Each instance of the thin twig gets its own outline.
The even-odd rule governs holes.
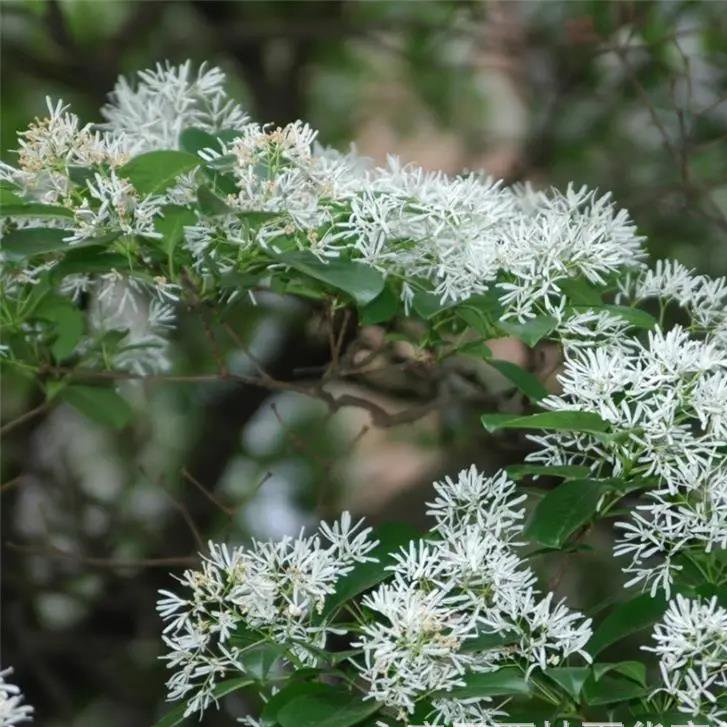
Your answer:
[[[0,492],[4,493],[20,484],[23,479],[23,475],[18,475],[7,482],[0,485]]]
[[[6,424],[0,427],[0,436],[4,436],[23,424],[33,419],[48,410],[50,404],[46,401]]]
[[[140,470],[148,480],[159,487],[167,497],[172,505],[180,514],[184,520],[193,536],[199,550],[204,550],[205,546],[204,540],[191,515],[188,509],[184,503],[173,495],[164,484],[162,477],[156,480],[152,479],[140,466]]]
[[[94,567],[121,569],[153,567],[164,567],[196,564],[199,560],[193,556],[181,557],[168,557],[141,559],[122,559],[95,557],[72,553],[50,545],[42,547],[21,545],[11,542],[6,542],[7,547],[15,551],[33,555],[49,556],[74,561]]]
[[[183,478],[192,484],[202,492],[208,500],[229,517],[233,517],[236,512],[237,508],[230,507],[221,502],[214,494],[190,473],[186,468],[182,468],[181,473]]]

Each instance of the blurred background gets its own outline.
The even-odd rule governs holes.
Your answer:
[[[11,160],[17,131],[45,110],[45,95],[63,98],[86,121],[93,121],[119,74],[131,74],[158,61],[208,61],[226,70],[233,95],[244,101],[254,119],[282,124],[302,117],[320,130],[319,141],[344,149],[353,142],[361,153],[382,162],[388,153],[451,173],[480,167],[510,183],[528,179],[538,186],[584,184],[612,192],[619,205],[630,209],[655,258],[669,256],[714,275],[727,272],[727,2],[399,2],[271,2],[4,0],[2,12],[2,158]],[[16,666],[16,677],[45,727],[144,727],[163,712],[163,669],[154,591],[171,585],[169,571],[187,566],[206,538],[241,542],[250,537],[277,537],[347,508],[376,522],[407,521],[422,528],[432,480],[474,462],[489,471],[522,458],[528,443],[520,438],[485,435],[477,421],[484,408],[523,406],[503,383],[467,360],[437,367],[419,350],[374,326],[357,335],[351,357],[370,373],[329,382],[330,390],[355,393],[394,415],[374,423],[366,408],[348,408],[333,414],[320,402],[289,391],[277,393],[223,383],[129,385],[125,393],[137,409],[134,424],[121,432],[110,431],[63,407],[13,428],[2,441],[2,664]],[[239,302],[226,321],[238,338],[220,336],[220,351],[231,371],[251,371],[252,355],[280,380],[319,378],[330,362],[329,325],[324,313],[299,300],[269,295],[256,308]],[[586,609],[622,588],[618,565],[610,559],[609,532],[592,532],[586,548],[566,563],[551,555],[538,560],[542,581]],[[199,374],[216,368],[199,317],[183,315],[173,346],[176,371]],[[42,401],[33,385],[5,376],[2,383],[3,421],[12,421]],[[500,340],[501,356],[516,360],[551,382],[558,353],[544,347],[531,351]],[[226,711],[206,715],[205,725],[232,725],[245,706],[231,701]],[[396,412],[414,410],[418,416],[398,426]]]

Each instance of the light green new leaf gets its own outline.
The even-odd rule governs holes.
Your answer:
[[[596,433],[600,434],[608,431],[609,425],[596,413],[573,410],[563,410],[551,412],[542,412],[526,416],[494,413],[482,415],[481,420],[484,427],[489,431],[493,432],[499,429],[541,429],[555,431],[564,431]]]
[[[132,410],[128,403],[112,388],[73,384],[61,390],[60,397],[89,418],[103,425],[117,429],[124,428],[132,418]]]
[[[122,270],[128,267],[129,262],[127,257],[118,253],[108,252],[108,248],[103,245],[92,245],[87,247],[75,246],[68,251],[60,262],[54,266],[51,272],[51,277],[55,280],[59,280],[68,275],[78,273],[100,273],[109,271],[113,269]]]
[[[209,216],[226,215],[235,211],[230,207],[221,199],[216,195],[206,186],[200,186],[197,192],[197,197],[200,211],[205,215]]]
[[[292,674],[291,678],[286,685],[281,688],[278,692],[271,696],[263,708],[260,717],[260,721],[264,727],[279,726],[278,715],[279,711],[289,703],[301,696],[326,693],[332,688],[329,685],[318,682],[301,681],[299,678],[302,674],[302,670],[298,670]]]
[[[538,475],[568,479],[575,478],[583,479],[590,473],[589,467],[574,465],[545,465],[515,464],[507,467],[506,472],[511,479],[518,480],[528,475]]]
[[[442,302],[440,297],[431,292],[421,291],[417,291],[412,298],[412,309],[422,318],[427,320],[433,317],[439,313],[453,306],[453,302]]]
[[[144,153],[133,158],[119,169],[119,176],[127,178],[138,192],[145,195],[161,192],[170,187],[179,176],[199,166],[201,162],[200,158],[187,152],[171,150],[160,150]]]
[[[252,645],[244,649],[239,656],[239,660],[244,670],[245,674],[259,682],[266,680],[270,672],[285,654],[285,650],[282,645],[269,642]]]
[[[384,277],[379,271],[360,262],[341,259],[321,260],[312,253],[307,251],[294,251],[281,254],[276,259],[288,266],[317,280],[328,284],[350,295],[359,306],[365,306],[376,298],[382,291],[384,287]]]
[[[570,302],[575,306],[603,307],[602,296],[603,291],[598,288],[583,278],[567,278],[558,282],[558,286],[567,297]]]

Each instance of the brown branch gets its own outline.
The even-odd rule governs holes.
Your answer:
[[[723,230],[727,231],[727,216],[707,191],[698,184],[692,181],[685,146],[679,149],[669,135],[659,116],[657,111],[649,95],[640,81],[628,58],[628,46],[611,44],[605,47],[610,48],[620,60],[630,81],[648,112],[651,119],[662,139],[662,143],[671,157],[680,174],[684,194],[687,200],[701,200],[703,205],[707,205],[710,209],[706,209],[698,204],[693,206],[700,214]],[[681,129],[683,131],[683,120],[680,116],[680,110],[676,108],[675,112]]]
[[[0,493],[3,493],[16,487],[21,483],[23,479],[23,475],[19,475],[0,485]]]
[[[117,569],[130,569],[154,567],[186,566],[198,564],[198,559],[192,556],[184,557],[168,557],[141,559],[122,559],[95,557],[72,553],[50,545],[44,547],[23,545],[7,541],[6,546],[15,551],[31,555],[48,556],[73,561],[94,567]]]
[[[346,393],[337,396],[326,390],[323,384],[305,385],[275,379],[271,377],[257,377],[231,373],[182,376],[159,374],[136,374],[124,371],[105,371],[99,372],[58,367],[45,368],[45,372],[60,375],[68,375],[75,378],[97,380],[137,380],[147,382],[190,383],[215,382],[229,382],[264,388],[273,391],[284,391],[297,393],[324,401],[333,414],[346,407],[361,408],[368,412],[374,425],[381,428],[387,428],[416,421],[438,408],[464,401],[472,401],[472,397],[441,397],[392,413],[369,399],[354,394]],[[491,405],[495,402],[489,397],[482,396],[481,403]]]
[[[4,436],[20,426],[42,414],[49,409],[49,402],[46,401],[13,420],[0,427],[0,436]]]
[[[230,518],[234,516],[238,508],[234,508],[226,505],[219,500],[213,493],[198,480],[192,476],[186,468],[182,468],[181,473],[183,478],[192,484],[204,494],[207,499],[211,502],[226,515]]]

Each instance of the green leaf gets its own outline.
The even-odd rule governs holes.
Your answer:
[[[56,338],[51,347],[51,352],[57,361],[62,361],[70,355],[83,336],[85,319],[83,313],[68,300],[60,297],[49,297],[36,309],[35,314],[39,317],[51,321],[56,324]]]
[[[532,373],[509,361],[493,359],[489,359],[485,362],[493,367],[509,380],[532,401],[536,402],[547,396],[548,392],[538,378]]]
[[[463,699],[493,696],[516,695],[530,695],[530,689],[524,677],[521,670],[513,667],[504,667],[492,672],[482,673],[469,673],[464,675],[465,686],[456,688],[441,694],[453,699]]]
[[[200,158],[187,152],[171,150],[159,150],[144,153],[133,158],[119,169],[119,176],[127,178],[139,193],[146,195],[162,192],[174,183],[178,176],[199,166],[201,162]]]
[[[611,671],[615,671],[622,675],[643,686],[646,686],[646,667],[643,663],[636,661],[624,661],[613,663],[597,663],[592,666],[595,681],[599,681],[601,677]]]
[[[174,708],[152,726],[155,727],[175,727],[188,719],[199,722],[198,716],[191,716],[186,719],[184,715],[188,703],[184,702]],[[228,680],[221,682],[213,689],[212,693],[215,698],[219,699],[233,692],[250,685],[252,682],[248,679],[242,677]]]
[[[309,251],[296,251],[281,254],[277,258],[282,263],[317,280],[328,284],[350,295],[359,306],[365,306],[376,298],[382,291],[384,287],[384,279],[382,274],[374,268],[359,262],[340,259],[333,259],[324,262]]]
[[[617,605],[604,619],[595,631],[588,644],[587,649],[591,655],[595,656],[608,646],[625,637],[638,632],[652,625],[666,611],[666,602],[662,596],[651,597],[648,593],[643,593],[628,601]]]
[[[590,674],[589,667],[556,667],[545,670],[545,674],[565,690],[574,700],[578,701],[584,684]]]
[[[285,655],[285,648],[279,644],[268,642],[261,644],[256,644],[244,650],[240,655],[239,660],[243,667],[245,674],[259,682],[265,681],[270,673],[276,665]]]
[[[106,272],[114,268],[118,270],[127,269],[129,264],[128,258],[121,254],[108,252],[108,248],[102,245],[94,245],[87,247],[79,247],[75,246],[69,250],[63,258],[51,271],[51,277],[56,280],[62,279],[65,275],[80,273],[93,273]]]
[[[394,561],[392,556],[411,541],[417,539],[421,536],[417,530],[408,524],[392,523],[387,523],[378,527],[374,532],[372,537],[378,540],[378,544],[372,551],[370,555],[378,560],[374,562],[366,562],[357,564],[352,571],[337,582],[335,592],[326,599],[321,617],[326,619],[346,602],[364,592],[391,576],[391,572],[384,569]]]
[[[492,359],[492,351],[483,341],[467,341],[457,347],[457,353],[460,355],[465,355],[474,357],[481,361]]]
[[[392,289],[388,286],[384,286],[380,294],[360,310],[360,321],[362,325],[372,325],[385,322],[390,320],[397,314],[400,307],[400,300]]]
[[[59,396],[89,418],[103,425],[117,429],[124,428],[132,418],[132,410],[128,403],[114,389],[102,387],[72,384],[63,389]]]
[[[566,479],[577,478],[585,478],[590,473],[590,469],[584,466],[570,465],[543,465],[515,464],[507,467],[506,470],[508,475],[511,479],[518,480],[528,475],[558,477]]]
[[[2,251],[16,258],[30,257],[34,255],[52,252],[63,249],[67,249],[70,245],[63,239],[71,234],[68,230],[63,230],[55,228],[24,228],[7,233],[2,239]]]
[[[0,209],[7,205],[18,204],[25,204],[26,202],[19,193],[20,189],[5,181],[0,181]]]
[[[278,714],[281,709],[295,699],[304,695],[312,695],[326,693],[330,690],[331,686],[317,682],[294,681],[303,670],[299,670],[291,676],[291,681],[267,701],[261,712],[260,719],[264,727],[271,727],[279,724],[278,718]]]
[[[163,216],[156,219],[154,225],[156,230],[163,235],[162,242],[164,251],[169,255],[173,253],[176,247],[182,242],[184,235],[184,227],[196,224],[196,217],[194,213],[187,208],[175,205],[168,205],[162,208],[162,212]]]
[[[597,505],[605,490],[601,482],[590,480],[572,480],[563,483],[547,493],[536,506],[529,524],[524,533],[542,545],[554,548],[560,548],[572,533],[589,521],[596,512]]]
[[[602,296],[602,291],[583,278],[569,278],[557,282],[558,286],[563,292],[574,306],[603,307]]]
[[[494,413],[482,415],[481,420],[484,427],[489,431],[493,432],[499,429],[542,429],[556,431],[584,432],[601,434],[608,431],[609,426],[598,414],[574,410],[564,410],[551,412],[542,412],[526,416]]]
[[[710,583],[703,583],[696,588],[697,594],[703,598],[710,599],[716,596],[718,602],[723,608],[727,608],[727,585],[718,586]],[[715,552],[719,553],[726,553],[722,550]]]
[[[426,320],[430,319],[439,313],[450,308],[455,304],[451,301],[442,303],[440,296],[424,291],[417,291],[414,295],[412,301],[412,308],[419,316]]]
[[[501,630],[494,633],[480,633],[475,637],[464,641],[461,647],[463,652],[474,652],[488,650],[493,648],[515,643],[518,639],[518,635],[516,631]]]
[[[497,323],[503,331],[517,338],[525,343],[530,347],[534,346],[547,335],[553,331],[557,324],[557,320],[551,316],[543,315],[528,320],[523,323],[507,320],[501,320]]]
[[[646,696],[651,690],[631,680],[606,676],[598,681],[592,678],[586,681],[583,687],[583,700],[589,705],[601,705],[632,700]]]
[[[200,210],[204,215],[209,216],[226,215],[235,211],[230,207],[221,199],[217,196],[206,186],[200,186],[197,192],[198,202]]]
[[[361,722],[379,709],[380,705],[371,700],[363,701],[363,695],[348,692],[330,687],[316,693],[304,694],[293,699],[278,710],[277,719],[282,727],[351,727]]]
[[[647,312],[637,308],[610,304],[602,307],[607,311],[622,318],[635,327],[650,330],[658,324],[656,318]]]
[[[207,132],[201,129],[195,128],[187,128],[181,132],[179,139],[179,144],[182,149],[191,154],[196,154],[205,149],[221,150],[221,146],[218,138]]]
[[[0,208],[0,216],[41,218],[45,217],[56,218],[74,218],[73,211],[61,206],[36,203],[12,203],[10,204],[3,204]]]

